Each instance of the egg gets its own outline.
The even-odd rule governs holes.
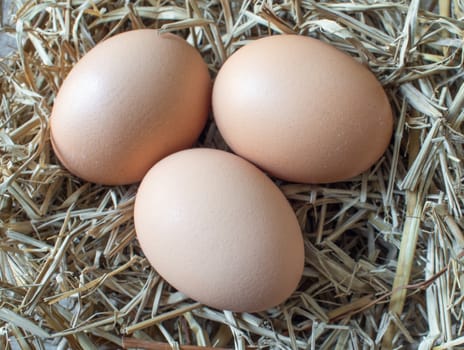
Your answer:
[[[126,32],[107,39],[89,51],[73,68],[63,83],[55,99],[50,122],[51,142],[57,156],[63,165],[72,173],[90,182],[113,185],[134,183],[140,181],[145,173],[160,159],[174,152],[190,147],[196,140],[205,125],[210,106],[211,82],[207,66],[198,52],[183,39],[173,34],[162,34],[155,30],[145,29]]]
[[[328,183],[350,179],[368,169],[382,156],[389,144],[393,127],[392,111],[386,94],[376,77],[368,68],[346,54],[323,42],[309,37],[296,35],[277,35],[256,40],[238,50],[228,58],[220,70],[214,84],[212,98],[213,114],[219,130],[226,142],[235,153],[247,159],[274,176],[287,181],[307,183]]]
[[[143,252],[156,271],[173,286],[188,296],[211,307],[239,312],[252,312],[271,308],[286,300],[296,288],[302,275],[304,260],[303,240],[297,219],[290,205],[278,187],[261,171],[252,164],[237,156],[223,151],[210,149],[190,149],[173,154],[157,163],[145,176],[136,195],[134,214],[135,229]]]

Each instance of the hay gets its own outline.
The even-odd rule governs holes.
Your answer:
[[[396,348],[447,349],[464,347],[463,288],[463,170],[464,72],[463,68],[464,4],[458,0],[386,2],[364,1],[235,1],[223,0],[157,1],[17,0],[13,26],[1,29],[16,38],[18,51],[0,61],[1,86],[0,141],[0,348],[42,349],[46,344],[61,349],[111,349],[135,346],[166,350],[166,344],[191,350],[201,346],[248,348],[259,347],[305,349],[391,349]],[[136,186],[106,187],[82,182],[62,168],[50,148],[48,120],[55,93],[71,67],[96,43],[118,32],[143,27],[161,28],[183,36],[199,49],[214,75],[230,53],[256,37],[280,33],[297,33],[321,38],[368,65],[385,87],[395,112],[395,133],[387,153],[372,169],[352,181],[324,186],[278,183],[293,205],[304,230],[307,257],[303,280],[293,296],[278,308],[255,314],[237,314],[206,308],[175,291],[151,269],[135,239],[132,214]],[[225,145],[211,121],[199,141],[200,145],[224,149]]]

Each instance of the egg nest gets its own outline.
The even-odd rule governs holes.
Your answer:
[[[1,90],[0,145],[0,349],[113,349],[126,348],[167,349],[179,346],[182,350],[203,347],[294,349],[389,349],[398,348],[445,349],[464,345],[464,271],[463,168],[464,72],[463,65],[464,3],[450,0],[386,2],[368,1],[235,1],[229,0],[151,1],[28,0],[12,5],[5,14],[0,37],[14,46],[0,62]],[[270,35],[292,33],[315,37],[340,49],[368,66],[385,88],[395,113],[395,132],[387,152],[372,168],[351,181],[326,185],[307,185],[275,181],[293,206],[303,230],[306,253],[305,273],[296,292],[283,304],[261,313],[234,313],[205,307],[173,289],[149,266],[135,237],[132,212],[137,185],[112,187],[91,184],[74,177],[61,166],[51,148],[48,122],[54,98],[67,73],[88,50],[113,34],[137,28],[156,28],[179,35],[199,49],[213,77],[229,55],[251,40]],[[227,149],[211,117],[197,145],[221,149]]]

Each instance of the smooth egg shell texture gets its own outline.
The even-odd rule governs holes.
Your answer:
[[[91,50],[74,66],[61,87],[55,101],[50,122],[52,144],[58,158],[69,171],[88,181],[110,185],[134,183],[141,180],[143,176],[157,161],[171,153],[191,146],[196,140],[205,124],[210,105],[211,83],[207,67],[199,53],[181,38],[171,34],[161,34],[157,31],[146,29],[122,33],[104,41]]]
[[[328,183],[348,179],[366,170],[381,157],[388,145],[392,134],[393,122],[391,107],[382,86],[368,69],[349,56],[329,45],[312,38],[294,35],[278,35],[257,40],[241,48],[228,59],[219,71],[213,89],[213,113],[218,127],[228,145],[237,153],[278,178],[290,181],[308,183]]]
[[[232,154],[213,149],[192,149],[173,154],[157,163],[144,177],[136,197],[134,217],[138,240],[149,262],[170,284],[190,297],[212,307],[240,312],[245,311],[250,312],[263,310],[274,306],[286,300],[296,288],[302,274],[304,262],[304,245],[298,222],[292,208],[277,186],[254,165]]]

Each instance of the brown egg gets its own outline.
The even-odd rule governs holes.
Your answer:
[[[69,171],[88,181],[105,184],[126,184],[140,181],[145,173],[159,160],[171,153],[192,146],[205,124],[209,108],[211,83],[207,67],[198,52],[183,39],[171,34],[160,34],[155,30],[134,30],[117,35],[101,43],[87,53],[75,66],[66,78],[55,100],[50,122],[52,144],[58,158]]]
[[[302,235],[294,212],[279,188],[254,165],[233,154],[211,149],[190,149],[173,154],[157,163],[144,177],[136,197],[134,217],[138,240],[149,262],[170,284],[190,297],[212,307],[240,312],[260,311],[274,306],[286,300],[296,288],[302,274],[304,261],[304,249]]]
[[[393,118],[388,99],[381,85],[369,70],[349,56],[329,45],[308,37],[292,35],[278,35],[257,40],[240,49],[228,59],[218,73],[213,89],[213,113],[219,129],[228,145],[237,153],[275,176],[289,181],[309,183],[326,183],[349,179],[365,171],[379,159],[388,146],[392,133]]]

